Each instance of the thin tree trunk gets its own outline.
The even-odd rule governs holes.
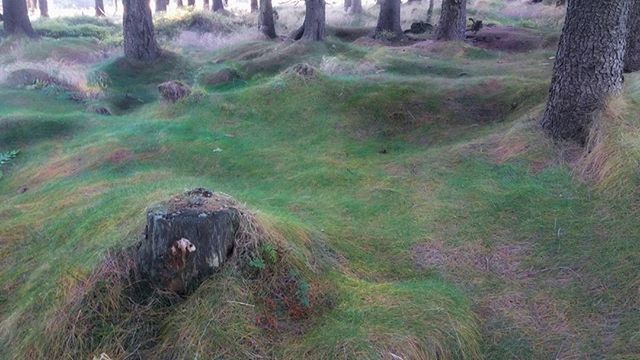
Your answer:
[[[374,37],[379,39],[392,40],[397,40],[404,37],[401,27],[400,20],[400,10],[401,4],[400,0],[383,0],[380,6],[380,10],[377,24]]]
[[[211,10],[210,5],[210,4],[209,0],[203,0],[203,8],[206,12],[207,11]]]
[[[628,31],[624,70],[627,72],[634,72],[640,70],[640,1],[634,1],[629,14]]]
[[[222,0],[213,0],[213,5],[212,10],[215,12],[220,12],[224,10],[224,5]]]
[[[4,14],[3,15],[3,23],[4,31],[8,34],[24,34],[33,38],[38,37],[31,25],[28,14],[27,4],[25,0],[2,0]]]
[[[104,7],[104,0],[95,0],[95,16],[97,17],[101,17],[106,15]]]
[[[271,39],[276,38],[275,24],[273,16],[272,1],[270,0],[260,0],[259,24],[259,28],[262,34]]]
[[[465,38],[466,24],[466,4],[467,0],[443,0],[442,5],[441,14],[436,34],[436,39],[445,41],[462,40]]]
[[[432,24],[433,16],[434,4],[434,0],[430,0],[429,2],[429,6],[427,11],[426,22],[430,24]]]
[[[251,0],[250,3],[250,9],[251,13],[255,13],[259,11],[259,9],[258,0]]]
[[[348,12],[352,4],[352,0],[344,0],[344,11],[347,12]]]
[[[573,0],[569,2],[565,22],[556,57],[549,97],[544,115],[541,121],[541,126],[557,140],[573,140],[584,144],[588,136],[594,114],[603,108],[608,98],[622,90],[623,81],[622,74],[624,61],[628,18],[631,0],[583,1]]]
[[[195,0],[187,0],[187,5],[189,6],[193,6],[191,7],[195,6]]]
[[[39,0],[40,16],[44,18],[49,18],[48,9],[48,4],[47,0]]]
[[[124,52],[126,57],[131,60],[140,61],[152,61],[160,56],[161,51],[155,39],[154,28],[148,0],[123,0],[123,6],[124,10],[123,17],[124,41]]]
[[[183,0],[177,0],[177,4],[176,2],[178,8],[180,8],[184,7],[184,5]]]
[[[304,23],[292,36],[296,40],[304,39],[302,40],[321,41],[325,39],[325,0],[305,0],[305,10],[306,8]]]
[[[165,0],[155,0],[155,11],[158,12],[166,12],[167,8],[167,1]]]
[[[351,0],[351,5],[348,12],[350,14],[356,15],[354,14],[361,14],[363,13],[362,0]]]

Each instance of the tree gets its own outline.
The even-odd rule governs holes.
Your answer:
[[[27,4],[25,0],[2,0],[4,14],[3,15],[3,21],[4,31],[8,34],[23,34],[33,38],[38,37],[31,25],[28,15]]]
[[[189,6],[193,6],[191,7],[195,6],[195,0],[187,0],[187,5]]]
[[[349,14],[361,14],[363,13],[362,0],[351,0],[351,3],[349,8],[348,11]]]
[[[251,0],[250,5],[250,11],[251,13],[255,13],[259,11],[259,9],[258,0]]]
[[[348,12],[352,4],[352,0],[344,0],[344,11],[347,12]]]
[[[124,40],[124,52],[126,57],[131,60],[140,61],[152,61],[160,56],[161,51],[155,39],[154,28],[148,0],[123,0],[123,18]]]
[[[272,1],[270,0],[260,0],[259,19],[259,28],[262,34],[271,39],[276,38],[275,25],[273,16]]]
[[[400,20],[400,14],[401,0],[383,0],[380,6],[380,11],[374,37],[390,40],[397,40],[404,37],[401,27]]]
[[[155,0],[155,11],[158,12],[165,12],[167,9],[167,1],[165,0]]]
[[[640,70],[640,1],[633,1],[633,5],[631,7],[629,15],[628,26],[627,47],[626,51],[624,69],[627,72],[634,72]]]
[[[628,14],[631,0],[609,0],[605,1],[573,0],[568,3],[566,18],[556,57],[549,96],[541,124],[548,133],[558,140],[573,140],[584,144],[588,136],[594,114],[603,108],[608,98],[622,89],[623,80],[622,75],[626,42]]]
[[[445,41],[462,40],[465,38],[466,22],[466,0],[443,0],[440,18],[436,34],[436,39]]]
[[[184,6],[183,0],[177,0],[176,5],[179,8],[185,7]]]
[[[98,17],[102,17],[106,15],[104,7],[104,0],[95,0],[95,16]]]
[[[47,0],[39,0],[40,16],[44,18],[48,18],[49,17],[48,10],[48,4]]]
[[[305,18],[302,26],[292,34],[293,39],[297,40],[304,39],[302,40],[322,41],[325,37],[325,0],[305,0]]]
[[[209,0],[203,0],[203,9],[206,10],[211,10]]]
[[[213,0],[212,10],[215,12],[220,12],[224,11],[224,5],[222,0]]]
[[[432,24],[433,16],[434,4],[434,0],[430,0],[429,2],[429,6],[427,11],[426,22],[430,24]]]

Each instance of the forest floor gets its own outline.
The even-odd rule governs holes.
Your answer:
[[[640,283],[639,210],[640,118],[640,75],[627,75],[624,99],[614,99],[598,124],[588,152],[570,144],[552,144],[536,125],[546,98],[561,16],[553,6],[495,1],[476,1],[470,14],[500,26],[487,29],[481,43],[441,43],[414,41],[392,46],[356,36],[375,21],[374,10],[358,18],[329,16],[328,41],[312,44],[258,39],[245,17],[228,18],[194,12],[155,20],[167,55],[152,65],[134,65],[121,60],[119,24],[83,17],[37,21],[34,25],[44,37],[37,41],[3,38],[0,47],[0,154],[19,151],[0,160],[0,358],[86,358],[104,353],[113,358],[222,358],[549,359],[637,359],[640,355]],[[297,303],[295,309],[274,304],[274,291],[266,293],[240,274],[224,272],[205,283],[196,293],[142,321],[113,303],[109,291],[90,294],[110,300],[96,308],[86,294],[88,285],[98,289],[111,253],[140,241],[147,206],[194,187],[205,187],[234,196],[278,233],[278,255],[293,257],[286,278]],[[192,95],[174,104],[160,100],[157,84],[178,79],[194,87]],[[96,314],[83,336],[73,335],[79,325],[59,320],[66,315],[80,318],[82,312]],[[298,12],[280,10],[280,33],[298,21]],[[404,7],[405,25],[421,17],[425,3]],[[313,70],[300,75],[297,64],[305,64]]]

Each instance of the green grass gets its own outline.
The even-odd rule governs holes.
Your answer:
[[[247,358],[254,354],[271,358],[388,358],[393,354],[408,359],[542,358],[570,354],[632,358],[638,354],[638,310],[637,197],[616,196],[622,184],[631,190],[638,182],[612,181],[607,189],[582,181],[562,159],[562,149],[548,143],[534,124],[545,97],[550,68],[547,49],[524,55],[481,50],[460,44],[449,44],[424,52],[359,46],[332,39],[325,44],[305,46],[256,41],[216,51],[178,49],[150,66],[140,68],[112,57],[86,70],[103,92],[101,102],[116,110],[112,117],[86,112],[86,105],[55,97],[42,90],[0,87],[0,151],[20,150],[0,181],[0,358],[40,358],[48,354],[85,358],[104,352],[115,358],[135,350],[126,336],[139,327],[140,356],[176,358]],[[85,283],[110,252],[126,248],[140,239],[146,206],[199,185],[230,194],[253,210],[278,236],[278,242],[286,251],[286,266],[273,268],[268,250],[263,257],[264,271],[296,279],[298,297],[315,305],[301,320],[277,312],[277,328],[265,327],[261,319],[269,315],[268,296],[257,280],[228,270],[212,277],[187,299],[169,308],[131,309],[113,294],[97,297],[121,305],[97,314],[105,318],[75,348],[59,319]],[[194,85],[200,75],[224,67],[239,69],[244,82],[230,87],[197,90],[201,94],[170,105],[158,100],[156,84],[175,78]],[[322,69],[323,56],[340,57],[345,64],[371,61],[380,71],[355,75],[324,73],[309,79],[281,73],[295,63],[305,62]],[[610,149],[636,149],[636,140],[628,132],[612,131]],[[629,114],[635,111],[638,79],[628,76]],[[442,246],[442,266],[435,262],[420,247]],[[78,46],[83,39],[59,39],[53,46]],[[613,169],[635,175],[632,164],[626,163]],[[2,63],[14,63],[16,52],[0,55]],[[500,252],[515,246],[527,249],[522,255]],[[24,43],[31,60],[43,56]],[[151,315],[145,322],[135,318],[138,310]],[[627,128],[640,128],[629,115]],[[133,107],[124,103],[138,98]]]

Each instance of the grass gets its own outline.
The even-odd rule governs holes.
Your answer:
[[[429,49],[362,46],[331,38],[326,43],[309,46],[251,40],[221,49],[177,48],[156,63],[142,69],[115,57],[88,61],[84,69],[89,85],[101,87],[101,97],[82,103],[54,96],[43,89],[0,86],[0,150],[21,149],[0,180],[0,358],[91,357],[104,352],[115,359],[129,355],[154,358],[246,357],[291,358],[346,358],[493,359],[566,357],[570,356],[637,358],[638,302],[637,198],[636,113],[639,78],[628,75],[625,107],[614,102],[608,116],[618,120],[602,124],[593,157],[573,156],[570,146],[551,144],[535,126],[550,78],[549,49],[519,55],[479,49],[463,44],[435,45]],[[230,194],[253,210],[270,236],[270,248],[262,248],[251,277],[229,267],[203,284],[193,295],[170,304],[130,303],[127,291],[108,259],[140,240],[146,206],[199,185]],[[199,95],[170,105],[158,100],[155,85],[175,78],[194,85],[202,75],[227,67],[237,69],[243,80],[229,87],[198,89]],[[10,66],[49,57],[24,40],[6,39],[0,63]],[[98,49],[111,45],[88,38],[62,38],[42,46]],[[302,61],[320,70],[316,77],[293,76],[285,70]],[[86,110],[96,102],[112,108],[114,116],[102,116]],[[75,321],[64,314],[90,314],[88,322]],[[302,307],[287,307],[283,294]]]

